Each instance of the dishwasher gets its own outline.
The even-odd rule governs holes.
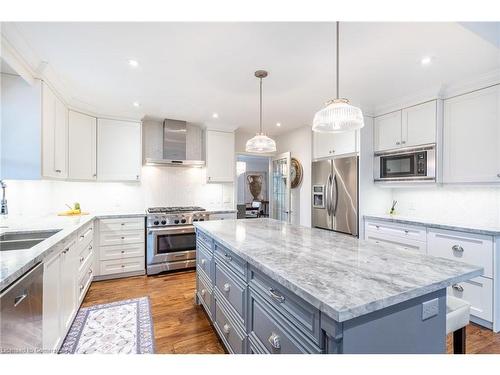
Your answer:
[[[43,265],[41,262],[4,290],[0,295],[0,353],[37,353],[42,351],[42,330],[43,322],[42,318],[43,308]]]

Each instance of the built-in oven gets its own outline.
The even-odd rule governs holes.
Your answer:
[[[436,150],[435,145],[422,146],[424,147],[403,149],[395,151],[379,152],[375,153],[374,166],[374,180],[379,182],[384,181],[427,181],[431,182],[436,181]]]
[[[155,274],[160,272],[185,268],[195,267],[196,251],[196,239],[195,230],[193,225],[188,225],[184,226],[179,226],[152,228],[147,228],[147,274]]]

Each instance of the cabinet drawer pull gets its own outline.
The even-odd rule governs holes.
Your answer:
[[[92,269],[89,269],[88,274],[91,275],[92,275],[93,272]]]
[[[206,290],[204,289],[201,290],[201,295],[204,296],[205,296],[206,292]]]
[[[269,291],[270,296],[278,302],[280,303],[284,303],[285,299],[285,297],[277,292],[275,289],[271,288]]]
[[[126,266],[122,264],[121,267],[124,268]]]
[[[203,267],[206,263],[206,259],[201,259],[201,265],[203,265]]]
[[[224,323],[223,330],[225,334],[229,334],[230,333],[230,329],[231,327],[226,323],[225,325]]]
[[[398,141],[397,143],[396,141],[396,145],[400,145],[402,143]]]
[[[93,248],[93,246],[91,245],[89,245],[89,250],[92,250]]]
[[[125,250],[121,250],[121,254],[124,254],[125,252]]]
[[[80,263],[82,263],[83,262],[85,258],[83,257],[84,256],[80,257]]]
[[[84,288],[84,286],[82,285],[80,285],[80,290],[81,292]]]
[[[124,226],[125,224],[126,223],[121,223],[121,226]]]
[[[279,350],[281,347],[279,334],[278,336],[274,331],[268,339],[268,341],[274,349]]]
[[[14,307],[17,307],[28,295],[28,290],[26,289],[24,289],[23,294],[18,296],[14,298]]]
[[[404,230],[405,234],[408,234],[409,232],[409,230]]]
[[[456,291],[463,292],[464,290],[463,286],[462,286],[459,284],[454,284],[453,283],[452,288],[456,290]]]
[[[223,288],[225,292],[229,292],[230,290],[230,285],[229,283],[225,283],[223,287]]]
[[[126,238],[123,236],[121,236],[122,241],[124,239]]]
[[[401,141],[401,144],[406,144],[406,141]]]
[[[232,257],[227,253],[224,253],[224,255],[226,259],[226,261],[232,261]]]
[[[61,173],[61,170],[60,169],[56,169],[55,172],[57,173]]]
[[[452,248],[453,251],[460,252],[464,252],[463,246],[462,248],[460,245],[453,245]]]

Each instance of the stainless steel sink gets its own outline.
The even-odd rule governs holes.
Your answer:
[[[46,239],[57,233],[60,230],[52,230],[48,231],[42,231],[34,233],[25,233],[21,232],[13,233],[5,233],[0,235],[0,251],[6,251],[15,250],[28,249],[36,245]]]

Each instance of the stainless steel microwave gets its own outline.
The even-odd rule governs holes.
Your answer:
[[[374,181],[414,181],[418,180],[431,182],[436,180],[436,150],[435,145],[423,146],[425,147],[411,148],[375,153],[374,166]]]

